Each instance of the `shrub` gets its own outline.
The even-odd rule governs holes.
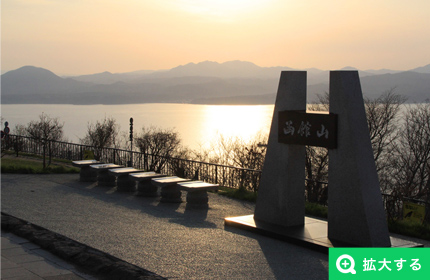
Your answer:
[[[390,232],[396,233],[400,234],[419,238],[423,239],[430,240],[430,224],[425,223],[421,223],[413,221],[403,220],[389,220],[388,225]]]

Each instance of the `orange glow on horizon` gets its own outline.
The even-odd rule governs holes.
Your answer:
[[[118,1],[114,0],[95,1],[8,0],[1,3],[2,47],[2,70],[12,70],[27,65],[31,65],[48,69],[60,75],[92,74],[107,71],[114,73],[142,70],[153,70],[168,69],[191,62],[212,61],[222,62],[234,60],[249,61],[263,67],[284,66],[300,69],[313,67],[326,70],[352,66],[362,70],[385,68],[399,70],[406,70],[426,65],[430,62],[430,20],[428,16],[430,1],[418,0],[409,2],[388,0],[374,1],[369,0],[353,1],[331,0],[327,1],[313,0],[306,1],[292,0],[165,0],[161,1],[139,0]]]

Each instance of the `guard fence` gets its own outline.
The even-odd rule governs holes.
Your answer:
[[[260,170],[249,169],[192,160],[141,153],[142,152],[113,148],[99,148],[87,145],[50,140],[42,140],[24,136],[16,135],[8,135],[8,139],[3,139],[2,144],[2,149],[13,150],[17,153],[26,153],[44,156],[49,163],[52,158],[57,158],[71,160],[83,160],[90,150],[100,162],[102,162],[134,167],[138,169],[156,171],[167,175],[184,177],[213,183],[232,188],[251,190],[256,191],[260,180],[261,174]]]
[[[249,169],[192,160],[148,154],[140,152],[114,148],[99,148],[87,145],[51,140],[42,140],[24,136],[16,135],[7,135],[2,141],[2,150],[12,150],[17,153],[26,153],[44,156],[48,158],[48,163],[53,158],[57,158],[71,160],[82,160],[89,151],[95,154],[97,159],[103,162],[127,166],[132,166],[138,169],[156,171],[167,175],[176,176],[218,184],[221,186],[252,191],[257,191],[261,177],[262,170]],[[400,218],[408,214],[404,209],[405,204],[412,205],[424,212],[424,220],[430,223],[430,203],[426,201],[386,194],[382,194],[384,205],[388,218],[393,219]],[[307,180],[306,184],[318,184],[324,186],[321,188],[327,190],[328,182],[316,182]]]

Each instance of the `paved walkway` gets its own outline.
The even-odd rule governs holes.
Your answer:
[[[188,209],[185,203],[179,204],[160,203],[159,199],[138,197],[130,193],[120,193],[113,189],[99,187],[94,183],[78,182],[78,174],[62,175],[23,175],[1,174],[2,212],[40,226],[162,276],[170,279],[328,279],[328,256],[305,248],[238,229],[224,226],[224,218],[230,216],[248,215],[254,212],[254,204],[239,201],[213,194],[209,194],[210,209],[206,210]]]
[[[80,271],[73,265],[64,261],[47,251],[32,243],[27,240],[7,232],[1,231],[1,279],[6,280],[10,279],[29,280],[77,280],[81,279],[93,280],[97,279]]]

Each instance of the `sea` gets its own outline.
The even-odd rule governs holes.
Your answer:
[[[66,141],[80,144],[80,139],[85,136],[89,125],[108,118],[114,118],[120,127],[120,131],[127,136],[130,128],[130,118],[133,118],[133,131],[135,135],[141,133],[143,127],[149,128],[151,126],[166,130],[171,130],[178,133],[183,146],[194,150],[209,148],[222,137],[227,139],[234,138],[239,138],[243,141],[248,141],[260,135],[268,135],[275,105],[205,105],[183,104],[158,103],[152,104],[104,105],[86,105],[6,104],[1,104],[2,131],[7,120],[12,135],[16,125],[25,125],[34,120],[38,120],[40,115],[45,114],[52,118],[57,118],[62,123]]]

